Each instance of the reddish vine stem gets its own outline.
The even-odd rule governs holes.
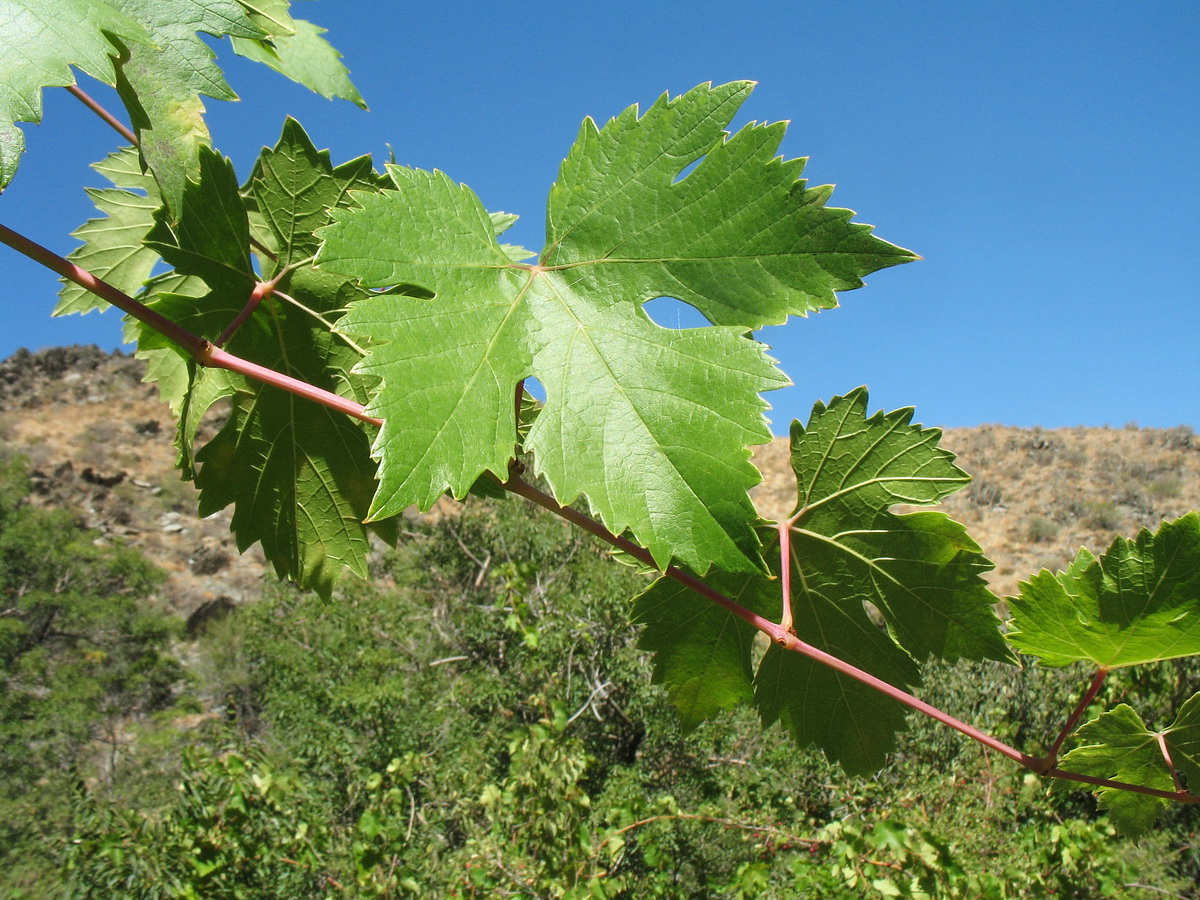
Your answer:
[[[780,562],[782,601],[782,611],[779,625],[787,633],[795,634],[791,600],[790,538],[792,521],[786,520],[777,524],[780,548]]]
[[[1200,797],[1183,791],[1170,792],[1053,768],[1046,771],[1044,760],[1024,753],[875,676],[803,641],[777,624],[754,613],[687,572],[673,566],[662,569],[647,550],[612,532],[591,518],[569,507],[564,507],[553,498],[514,475],[502,486],[550,511],[648,565],[660,570],[667,577],[703,596],[764,633],[784,649],[799,653],[875,689],[898,702],[930,717],[1037,773],[1068,780],[1131,791],[1183,802],[1200,802]]]
[[[132,131],[105,108],[76,85],[67,85],[67,90],[83,103],[106,123],[116,131],[133,146],[138,146],[138,138]]]
[[[1156,734],[1156,739],[1163,757],[1171,774],[1173,782],[1177,791],[1183,791],[1184,789],[1177,769],[1173,761],[1163,733]]]
[[[0,241],[60,275],[90,291],[156,331],[188,353],[201,365],[234,371],[375,425],[383,424],[381,420],[368,416],[361,405],[291,377],[225,352],[205,339],[190,332],[87,271],[0,223]]]
[[[264,297],[270,293],[273,286],[265,282],[258,282],[254,286],[246,303],[243,308],[227,326],[213,343],[217,346],[223,348],[243,324],[258,307]]]
[[[220,347],[224,347],[242,325],[258,307],[263,299],[271,296],[284,276],[290,271],[291,266],[282,270],[268,281],[260,281],[256,283],[245,306],[223,331],[214,343]]]
[[[1183,790],[1172,792],[1046,767],[1046,760],[1030,756],[873,675],[803,641],[777,623],[764,618],[712,588],[693,575],[672,565],[662,569],[650,552],[570,507],[566,507],[518,477],[519,466],[514,465],[504,488],[535,503],[659,571],[730,612],[763,633],[785,650],[794,651],[864,684],[1044,776],[1129,791],[1185,803],[1200,803],[1200,796]],[[0,223],[0,241],[95,294],[155,330],[192,355],[200,365],[231,370],[377,426],[384,421],[367,415],[362,405],[273,370],[230,354],[173,322],[76,265]]]
[[[196,357],[208,342],[195,335],[61,256],[5,226],[0,223],[0,241],[58,274],[88,290],[157,331],[165,337]]]
[[[1047,769],[1052,768],[1057,764],[1058,754],[1062,745],[1099,691],[1107,675],[1109,670],[1105,668],[1099,668],[1088,688],[1063,726],[1044,760]]]
[[[801,640],[779,624],[762,617],[715,590],[693,575],[674,566],[662,569],[647,550],[612,532],[599,523],[569,507],[564,507],[551,497],[516,476],[504,483],[505,488],[551,511],[648,565],[660,570],[666,576],[721,606],[766,635],[783,649],[797,652],[865,684],[906,705],[931,717],[1027,767],[1033,768],[1042,761],[1029,756],[857,667]]]

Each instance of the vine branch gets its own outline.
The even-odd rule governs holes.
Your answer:
[[[139,145],[137,135],[99,103],[82,90],[77,84],[67,85],[67,90],[125,139],[129,143],[135,147]]]
[[[501,484],[505,489],[532,502],[619,549],[716,604],[763,633],[783,649],[796,652],[876,690],[898,702],[933,719],[1041,775],[1153,796],[1184,803],[1200,803],[1200,796],[1184,790],[1168,791],[1053,768],[1051,759],[1033,757],[853,665],[803,641],[783,626],[756,614],[675,565],[662,568],[650,552],[580,512],[557,502],[554,498],[524,481],[520,476],[521,466],[514,461],[508,479]],[[192,333],[85,270],[0,223],[0,241],[60,275],[89,290],[155,330],[190,354],[200,365],[230,370],[378,426],[384,422],[367,414],[363,405],[229,353]],[[1075,712],[1081,714],[1087,703],[1080,703]]]
[[[0,241],[65,278],[85,288],[161,334],[189,354],[201,365],[236,372],[377,426],[382,424],[382,420],[369,416],[360,404],[292,377],[228,353],[204,338],[194,334],[66,259],[0,223]]]

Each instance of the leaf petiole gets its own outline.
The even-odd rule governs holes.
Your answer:
[[[1095,675],[1087,690],[1063,726],[1044,760],[1046,770],[1054,768],[1057,762],[1059,752],[1066,739],[1073,731],[1079,720],[1099,691],[1108,673],[1108,669],[1100,668]]]

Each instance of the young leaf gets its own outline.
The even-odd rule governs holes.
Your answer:
[[[261,153],[251,180],[254,198],[264,220],[275,235],[281,265],[286,266],[303,261],[315,254],[319,246],[316,230],[330,222],[329,209],[349,205],[349,191],[375,191],[378,178],[367,155],[333,168],[327,151],[318,151],[296,120],[288,118],[276,147]]]
[[[790,536],[791,602],[794,629],[799,638],[901,688],[911,688],[921,680],[914,657],[1011,659],[992,608],[993,598],[979,575],[991,566],[958,524],[931,510],[899,516],[888,509],[895,502],[931,504],[969,481],[936,444],[939,432],[909,425],[910,410],[866,417],[867,393],[861,389],[815,407],[807,429],[795,422],[792,429],[792,460],[800,488],[800,500]],[[753,681],[753,699],[766,724],[779,719],[801,744],[815,744],[853,773],[879,768],[905,722],[905,708],[875,690],[797,653],[770,646]],[[734,616],[662,578],[635,602],[634,619],[647,626],[641,646],[654,652],[655,679],[664,683],[687,726],[745,699],[751,689],[749,662],[753,632]],[[780,578],[715,573],[704,581],[757,614],[778,621],[782,608]],[[778,529],[762,528],[764,554],[778,575]],[[872,608],[887,622],[886,631],[871,615]]]
[[[222,397],[231,398],[230,417],[218,435],[194,455],[202,516],[234,503],[232,526],[242,550],[258,540],[279,574],[328,596],[343,567],[365,577],[369,533],[363,523],[375,485],[368,437],[360,422],[227,371],[193,370],[180,425],[181,460],[186,472],[192,466],[191,441],[205,409]],[[364,293],[345,278],[319,272],[303,264],[312,249],[311,229],[328,221],[325,207],[345,200],[350,185],[366,190],[376,182],[368,161],[357,160],[335,170],[294,121],[289,121],[277,147],[263,151],[249,190],[280,251],[278,289],[285,295],[266,297],[229,340],[228,348],[239,356],[286,373],[321,388],[364,401],[367,395],[361,380],[349,374],[359,354],[329,329],[351,298]],[[231,164],[201,147],[201,180],[185,187],[179,220],[162,217],[148,241],[180,274],[203,279],[210,290],[201,296],[161,293],[151,305],[190,330],[214,340],[241,311],[257,281],[250,264],[248,216]],[[379,522],[373,529],[394,541],[394,522]]]
[[[1063,757],[1059,765],[1062,769],[1165,791],[1176,791],[1176,784],[1155,732],[1149,731],[1138,714],[1125,703],[1079,728],[1077,736],[1082,743]],[[1121,832],[1134,835],[1144,833],[1170,803],[1165,799],[1107,787],[1100,787],[1095,790],[1100,808],[1107,810],[1114,824]],[[1194,790],[1200,783],[1196,752],[1200,745],[1200,695],[1195,695],[1185,703],[1173,724],[1162,733],[1173,763],[1186,774],[1189,786]]]
[[[104,83],[115,84],[114,58],[120,50],[110,39],[111,35],[133,44],[151,44],[152,39],[138,22],[108,4],[94,0],[54,0],[50,2],[25,2],[21,0],[0,0],[0,83],[5,87],[0,93],[0,191],[6,187],[15,174],[24,145],[23,135],[16,122],[40,122],[42,110],[41,91],[43,87],[72,85],[76,80],[69,67],[74,66]]]
[[[154,178],[142,171],[137,150],[128,148],[112,154],[92,167],[107,178],[116,187],[104,189],[87,189],[88,195],[105,217],[90,219],[71,234],[85,243],[69,255],[68,259],[125,293],[132,295],[140,291],[159,258],[158,252],[142,243],[155,224],[155,213],[162,203]],[[53,315],[85,314],[95,309],[107,309],[109,305],[95,294],[67,279],[61,279],[63,284]]]
[[[601,131],[586,122],[550,196],[547,248],[538,266],[517,265],[496,243],[490,218],[474,195],[441,174],[389,167],[396,190],[359,199],[363,209],[336,212],[318,259],[322,266],[355,275],[369,286],[416,284],[435,294],[431,302],[375,298],[356,305],[338,327],[375,344],[360,370],[379,376],[383,387],[369,409],[386,420],[374,450],[381,462],[381,484],[371,515],[392,515],[413,502],[427,509],[445,490],[461,497],[483,471],[505,479],[517,438],[512,412],[514,388],[524,377],[538,377],[548,398],[524,445],[561,503],[582,497],[613,532],[630,531],[663,566],[673,558],[695,570],[755,571],[759,565],[753,510],[745,491],[758,480],[746,447],[769,439],[759,393],[788,383],[756,342],[744,339],[745,330],[833,302],[833,291],[858,286],[865,272],[914,258],[849,223],[850,212],[824,209],[825,190],[805,190],[798,164],[772,160],[783,126],[751,127],[723,141],[725,127],[751,87],[742,83],[716,88],[705,85],[673,100],[661,99],[641,118],[631,109]],[[723,327],[671,330],[653,324],[640,307],[662,294],[686,299]],[[709,154],[688,178],[672,182],[684,167]]]
[[[1107,669],[1200,654],[1200,515],[1194,512],[1174,521],[1162,523],[1155,534],[1144,528],[1133,542],[1118,536],[1099,560],[1083,549],[1065,572],[1053,574],[1045,570],[1020,585],[1020,595],[1009,599],[1013,628],[1007,637],[1021,652],[1039,657],[1043,665],[1060,666],[1085,659]]]

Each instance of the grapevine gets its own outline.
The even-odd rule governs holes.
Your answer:
[[[770,439],[762,394],[789,383],[754,332],[826,308],[877,270],[918,259],[828,203],[832,189],[807,185],[801,161],[777,157],[783,123],[726,130],[753,84],[705,85],[620,114],[603,126],[586,119],[548,196],[546,248],[538,255],[500,241],[515,217],[493,211],[446,175],[358,158],[335,166],[293,119],[241,184],[231,162],[212,149],[199,96],[233,96],[197,33],[230,38],[237,50],[324,94],[362,103],[336,53],[310,24],[232,0],[213,2],[188,26],[173,12],[184,0],[72,0],[50,8],[12,1],[0,3],[0,34],[24,54],[0,65],[0,188],[16,177],[23,144],[17,122],[38,121],[43,88],[65,87],[131,144],[96,165],[114,186],[91,192],[102,215],[75,232],[85,243],[65,259],[1,224],[0,241],[64,278],[58,313],[82,313],[106,302],[124,311],[149,374],[178,418],[179,469],[199,487],[201,516],[231,506],[239,549],[258,542],[279,576],[329,597],[345,572],[364,578],[371,535],[395,544],[397,516],[411,504],[427,510],[443,495],[518,495],[568,520],[659,577],[633,603],[644,647],[686,728],[745,703],[854,773],[880,768],[913,710],[931,717],[1042,776],[1090,785],[1123,831],[1144,831],[1169,802],[1200,802],[1200,693],[1184,702],[1170,727],[1154,732],[1124,703],[1081,724],[1110,671],[1200,653],[1200,515],[1193,513],[1024,582],[1003,623],[982,575],[993,566],[963,526],[931,507],[969,482],[936,431],[912,423],[913,410],[871,413],[865,388],[815,404],[809,422],[791,425],[791,461],[800,493],[796,509],[780,522],[761,521],[747,494],[758,478],[749,449]],[[1018,652],[1051,667],[1085,661],[1096,672],[1044,757],[1030,755],[918,699],[922,665],[931,659],[1019,663]],[[641,306],[662,295],[693,305],[712,327],[674,330],[653,324]],[[118,89],[129,125],[79,89],[71,66]],[[199,422],[218,401],[232,410],[219,434],[197,447]],[[547,389],[540,403],[524,387],[532,377]]]

